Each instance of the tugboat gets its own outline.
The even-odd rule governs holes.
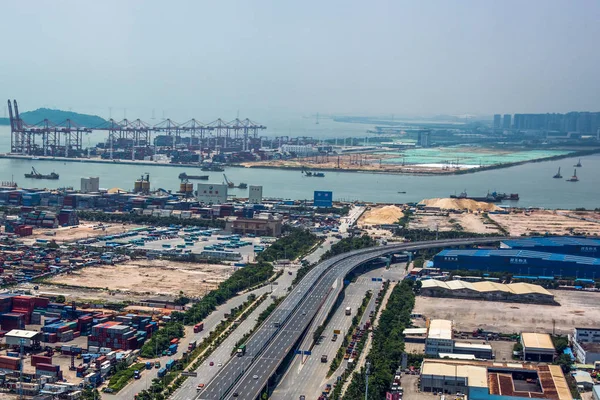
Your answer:
[[[206,175],[189,175],[184,172],[182,173],[180,173],[178,177],[179,177],[180,180],[187,180],[185,179],[192,180],[208,180],[210,176]]]
[[[574,167],[580,167],[578,168],[582,167],[581,160],[582,159],[579,159],[577,164],[574,165]]]
[[[27,174],[26,172],[25,176],[26,178],[41,179],[58,180],[60,175],[54,172],[53,172],[49,174],[42,174],[37,171],[33,166],[32,168],[32,172]]]
[[[574,171],[574,175],[569,179],[568,179],[565,181],[572,182],[578,182],[579,180],[576,174],[576,168]]]
[[[552,177],[556,179],[561,179],[562,177],[561,173],[560,172],[561,169],[560,168],[559,166],[557,174],[556,174]]]

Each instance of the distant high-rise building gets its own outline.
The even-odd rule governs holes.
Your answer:
[[[503,119],[503,123],[502,128],[506,130],[509,130],[511,127],[511,115],[509,114],[504,114]]]
[[[430,135],[432,133],[428,130],[423,130],[418,132],[418,145],[424,148],[430,147],[431,144],[430,139]]]
[[[501,129],[502,127],[502,118],[501,114],[496,114],[494,115],[493,124],[493,128],[496,129]]]

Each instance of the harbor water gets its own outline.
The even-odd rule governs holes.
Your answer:
[[[225,172],[228,178],[236,184],[243,182],[249,185],[262,185],[264,197],[300,200],[311,199],[315,190],[332,190],[334,200],[359,200],[371,202],[394,203],[417,202],[426,198],[447,197],[452,194],[458,194],[465,189],[470,196],[484,196],[488,191],[519,193],[521,200],[513,203],[523,207],[561,208],[572,209],[580,207],[591,209],[600,208],[600,154],[582,157],[583,167],[576,170],[580,181],[575,183],[565,181],[572,175],[577,158],[568,158],[554,161],[529,163],[512,167],[461,175],[431,175],[427,176],[349,172],[326,172],[324,178],[304,177],[300,171],[288,170],[228,167]],[[223,183],[223,172],[200,172],[200,168],[183,167],[85,163],[77,161],[56,161],[21,159],[0,159],[0,181],[14,180],[23,188],[54,188],[71,186],[79,190],[81,177],[99,176],[101,188],[120,188],[131,191],[135,180],[145,173],[150,173],[151,188],[177,191],[179,187],[178,175],[182,172],[197,175],[210,175],[210,180],[201,182]],[[61,175],[57,181],[26,179],[23,175],[31,171],[32,166],[45,175],[53,171]],[[8,152],[10,148],[10,128],[2,126],[0,130],[0,152]],[[240,197],[246,197],[249,190],[231,189],[230,194]],[[564,179],[552,179],[559,166]]]

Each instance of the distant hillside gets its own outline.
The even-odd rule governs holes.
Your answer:
[[[36,110],[21,113],[21,117],[26,124],[35,124],[44,120],[47,119],[57,124],[64,122],[67,118],[77,125],[88,127],[93,127],[98,126],[106,122],[103,118],[94,115],[82,114],[68,111],[48,109],[46,108],[41,108]],[[0,118],[0,125],[9,125],[10,123],[9,118]]]

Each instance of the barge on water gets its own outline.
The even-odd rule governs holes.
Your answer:
[[[487,202],[493,203],[500,202],[504,200],[517,201],[519,200],[519,193],[511,193],[511,194],[492,192],[494,193],[488,193],[485,197],[480,197],[468,196],[467,192],[463,191],[460,195],[450,195],[450,198],[459,199],[468,199],[476,201]]]
[[[179,176],[178,176],[180,180],[187,180],[185,179],[192,180],[207,180],[209,179],[209,175],[189,175],[184,172],[182,173],[180,173]]]
[[[27,173],[23,175],[27,178],[40,179],[58,180],[59,178],[59,174],[52,172],[49,174],[42,174],[37,171],[33,166],[32,169],[31,173]]]

